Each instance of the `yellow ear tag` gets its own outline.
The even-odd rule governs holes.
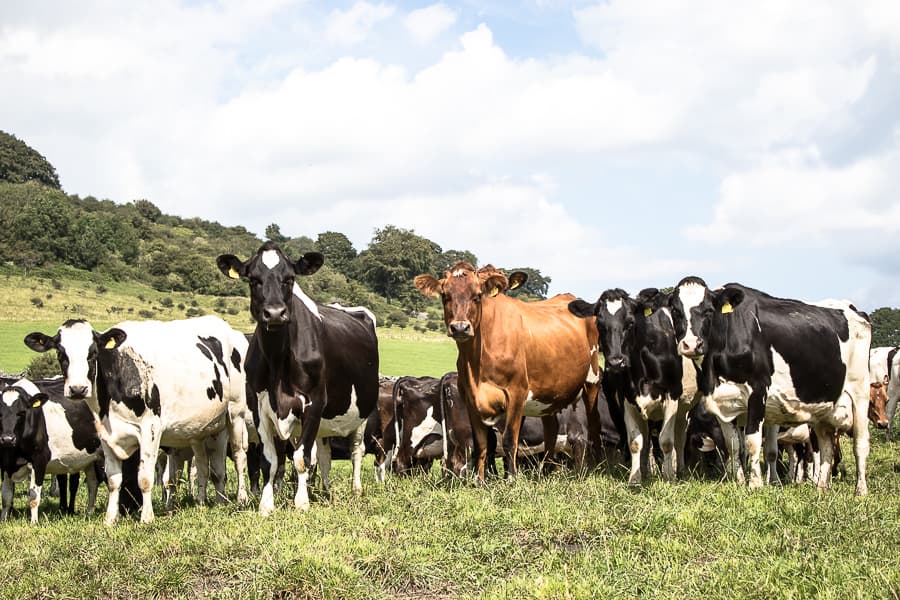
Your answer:
[[[733,312],[733,308],[731,304],[729,302],[725,302],[722,306],[721,309],[721,313],[724,314],[731,313]]]
[[[33,408],[37,408],[41,406],[41,402],[38,400],[39,401],[35,401],[32,406]]]
[[[240,279],[240,274],[232,267],[231,267],[228,272],[228,276],[233,279]]]
[[[110,338],[105,345],[106,350],[107,349],[114,349],[116,346],[116,341],[114,338]]]
[[[646,307],[643,312],[644,316],[646,317],[650,317],[653,313],[652,309],[648,307]]]
[[[489,295],[491,296],[489,297],[494,297],[498,295],[499,291],[499,289],[500,288],[497,287],[493,288]]]

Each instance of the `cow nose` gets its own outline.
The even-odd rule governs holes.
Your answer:
[[[611,369],[616,370],[621,370],[626,366],[626,362],[624,357],[612,357],[607,360],[607,364]]]
[[[15,434],[2,434],[0,437],[0,446],[7,447],[14,446],[16,441]]]
[[[888,427],[888,423],[886,422],[878,422],[877,421],[876,426],[878,429],[887,429]]]
[[[73,399],[82,399],[86,397],[88,392],[88,387],[85,385],[74,385],[69,387],[69,397]]]
[[[271,323],[286,322],[287,318],[287,308],[283,306],[281,307],[268,307],[263,309],[263,318],[266,323]]]
[[[471,335],[471,324],[467,321],[454,321],[449,325],[450,335],[455,338],[458,337],[467,337]]]

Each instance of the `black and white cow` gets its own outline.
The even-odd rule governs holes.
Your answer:
[[[433,460],[445,458],[445,424],[440,400],[441,396],[441,379],[429,376],[418,377],[405,376],[398,379],[394,384],[392,397],[394,412],[395,439],[399,440],[393,459],[393,469],[399,474],[407,474],[415,467],[421,467],[427,470]]]
[[[662,471],[663,477],[671,481],[683,465],[688,411],[697,402],[696,375],[693,364],[677,354],[673,322],[668,310],[662,306],[667,298],[653,288],[642,291],[634,300],[622,289],[605,290],[593,305],[580,299],[571,302],[568,309],[577,316],[595,319],[599,334],[601,350],[605,358],[604,375],[601,384],[614,416],[617,408],[624,417],[624,431],[627,435],[632,459],[629,483],[639,484],[649,471],[650,433],[648,420],[662,421],[659,440],[664,456]]]
[[[160,446],[175,448],[189,446],[193,449],[198,469],[198,502],[205,502],[209,460],[205,444],[206,438],[228,429],[238,477],[238,501],[247,502],[245,476],[247,439],[245,381],[243,366],[247,340],[218,317],[206,316],[182,321],[160,322],[156,321],[124,322],[102,333],[97,333],[86,320],[66,321],[54,337],[36,332],[26,337],[26,345],[41,353],[55,348],[65,380],[65,395],[71,399],[85,399],[97,422],[105,459],[109,498],[105,522],[111,525],[116,521],[122,476],[122,461],[140,449],[138,477],[142,498],[141,522],[151,522],[154,517],[151,494],[155,467]],[[224,497],[224,479],[217,493]]]
[[[92,512],[95,504],[98,482],[95,463],[103,457],[92,415],[83,404],[70,401],[62,397],[62,380],[41,380],[42,389],[28,379],[21,379],[3,387],[0,400],[0,461],[3,473],[3,519],[7,516],[11,505],[13,480],[25,476],[25,472],[15,472],[28,464],[31,468],[31,481],[29,492],[32,523],[36,522],[44,475],[80,474],[85,471],[88,489],[87,512]],[[61,495],[61,510],[70,512],[74,507],[74,489],[68,504]]]
[[[867,494],[865,474],[869,445],[868,421],[870,322],[848,302],[831,300],[816,304],[772,297],[760,291],[733,283],[712,291],[699,277],[686,277],[680,281],[670,296],[669,305],[674,319],[679,353],[701,363],[698,385],[705,398],[708,409],[718,417],[726,436],[735,436],[733,422],[737,416],[746,415],[745,443],[750,463],[750,487],[762,486],[759,456],[764,422],[768,425],[810,423],[819,439],[822,464],[819,471],[818,486],[822,490],[830,484],[834,431],[852,431],[857,469],[856,494]],[[736,454],[734,444],[729,444],[732,455]],[[743,480],[739,469],[734,474]]]
[[[378,395],[378,354],[374,315],[366,309],[318,305],[307,296],[295,282],[296,276],[314,274],[324,262],[323,256],[315,252],[307,253],[297,261],[290,261],[274,243],[268,241],[246,263],[231,255],[218,256],[217,265],[226,276],[249,281],[251,295],[250,312],[258,324],[246,360],[248,380],[255,392],[268,391],[267,401],[260,398],[257,418],[260,441],[263,447],[265,484],[259,510],[266,516],[275,508],[272,482],[280,457],[273,440],[299,436],[299,444],[292,458],[299,482],[293,504],[300,509],[309,509],[308,472],[314,443],[321,437],[353,435],[353,491],[362,492],[360,475],[365,421],[375,407]],[[329,486],[330,455],[320,447],[317,452],[323,487]]]

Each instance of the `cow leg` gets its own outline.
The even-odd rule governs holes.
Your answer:
[[[301,442],[293,454],[293,462],[294,468],[297,474],[297,488],[294,499],[295,508],[302,510],[308,510],[310,507],[310,503],[308,491],[308,479],[309,473],[307,467],[311,462],[311,449],[308,449],[301,439]]]
[[[768,478],[768,483],[773,485],[779,482],[777,471],[777,464],[779,455],[778,440],[779,427],[776,425],[765,426],[765,460],[767,467]]]
[[[259,511],[262,516],[268,516],[275,509],[274,490],[275,484],[278,479],[279,465],[284,463],[284,456],[274,438],[270,420],[263,418],[259,424],[260,463],[263,480],[263,487],[259,507]]]
[[[833,431],[824,424],[818,422],[815,426],[815,430],[818,441],[820,453],[820,463],[817,481],[817,486],[819,490],[825,490],[829,487],[833,457],[833,439],[834,441]]]
[[[230,437],[229,432],[224,430],[213,438],[214,444],[212,452],[208,452],[209,460],[209,474],[215,490],[215,498],[218,504],[222,504],[227,503],[226,487],[227,475],[227,449]],[[244,494],[246,497],[246,489],[244,486]],[[242,476],[239,480],[243,480]]]
[[[261,447],[258,441],[248,445],[248,449],[246,455],[247,472],[250,484],[249,488],[250,492],[253,496],[259,496],[260,492],[260,481],[261,467],[260,463]]]
[[[330,438],[320,438],[316,440],[316,463],[321,475],[321,483],[323,492],[326,496],[330,496],[330,476],[332,456]]]
[[[362,463],[365,452],[364,438],[366,426],[366,422],[364,420],[352,435],[351,444],[352,484],[352,490],[355,495],[362,495],[363,489],[362,487],[361,474]]]
[[[544,455],[542,471],[548,474],[555,464],[555,453],[559,428],[559,422],[556,415],[541,417],[543,427],[544,443]]]
[[[68,475],[69,498],[67,504],[67,514],[75,514],[75,506],[77,494],[80,482],[80,473],[76,472]]]
[[[173,510],[174,499],[177,486],[178,477],[176,474],[176,459],[174,451],[170,451],[165,454],[164,466],[161,477],[163,490],[165,510],[169,512]]]
[[[14,483],[12,477],[3,472],[2,477],[2,503],[2,511],[0,511],[0,521],[4,521],[7,519],[13,504],[14,492]]]
[[[869,452],[869,434],[867,413],[868,411],[868,395],[862,395],[860,400],[853,403],[854,416],[852,429],[853,435],[854,452],[857,474],[857,483],[855,492],[857,496],[862,496],[867,494],[866,472],[867,464],[867,459]]]
[[[691,406],[687,403],[679,402],[675,418],[674,434],[675,442],[676,470],[675,468],[676,477],[685,475],[685,448],[687,441],[687,426],[688,428],[687,416]]]
[[[519,436],[523,417],[522,412],[523,407],[521,402],[517,403],[512,401],[507,404],[506,424],[503,435],[503,446],[507,461],[505,477],[508,479],[515,479],[517,476],[517,455]],[[510,397],[516,397],[516,392],[510,391]],[[524,398],[525,394],[520,392],[519,397]]]
[[[738,484],[743,485],[745,481],[743,470],[740,457],[740,438],[736,427],[733,421],[727,421],[719,420],[720,425],[728,453],[728,472]]]
[[[236,473],[238,489],[237,494],[237,502],[241,505],[246,505],[249,501],[246,482],[246,478],[248,459],[249,434],[247,430],[247,426],[246,421],[243,415],[231,415],[229,424],[228,437],[230,444]]]
[[[59,500],[59,512],[62,514],[67,514],[68,504],[68,474],[58,474],[52,477],[50,490],[48,491],[48,495],[52,497],[56,496]]]
[[[668,481],[673,481],[678,467],[676,449],[676,433],[678,422],[679,403],[677,399],[668,398],[665,402],[664,416],[659,438],[660,443],[664,456],[662,468],[662,474],[664,479]]]
[[[156,444],[150,442],[151,435],[144,433],[141,445],[139,449],[140,455],[140,462],[138,468],[138,483],[142,498],[141,516],[140,519],[142,523],[148,524],[155,520],[152,501],[152,493],[156,460],[158,453],[158,438]]]
[[[624,418],[631,458],[631,467],[629,479],[629,485],[640,485],[643,476],[648,469],[643,465],[645,452],[649,462],[649,428],[637,409],[632,403],[626,402],[624,409]]]
[[[85,469],[85,475],[88,495],[85,513],[89,515],[93,513],[96,501],[98,482],[96,467],[96,463],[92,463]]]
[[[900,381],[894,381],[892,380],[888,386],[888,401],[886,406],[886,410],[888,422],[888,426],[886,434],[888,441],[892,441],[892,435],[894,418],[898,402],[898,398],[900,398]]]
[[[38,524],[39,508],[41,497],[42,485],[45,475],[45,467],[41,466],[33,466],[31,472],[28,497],[29,497],[30,519],[32,524]]]
[[[114,525],[118,517],[119,511],[120,494],[122,487],[123,480],[122,467],[122,461],[116,457],[112,449],[104,445],[105,464],[108,492],[108,505],[104,523],[108,526]]]
[[[210,458],[206,446],[206,440],[192,441],[191,446],[193,453],[193,463],[197,470],[197,484],[195,500],[201,506],[205,506],[207,498],[207,488],[210,470]]]
[[[590,460],[589,467],[593,468],[604,460],[604,446],[602,442],[602,427],[598,403],[600,386],[599,384],[592,384],[583,387],[582,399],[586,409],[588,436],[588,443],[590,450]]]

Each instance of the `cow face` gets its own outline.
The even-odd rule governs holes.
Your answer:
[[[875,382],[871,383],[870,390],[870,399],[868,411],[868,418],[880,429],[887,429],[889,424],[886,408],[888,397],[886,391],[889,377],[885,376],[884,381]]]
[[[466,341],[473,338],[480,325],[482,312],[482,300],[486,297],[491,298],[508,289],[513,289],[525,281],[525,273],[517,272],[511,276],[515,285],[511,286],[510,281],[501,271],[489,265],[476,270],[470,263],[460,262],[444,273],[444,278],[439,280],[432,276],[425,274],[417,276],[414,281],[415,286],[426,296],[441,296],[448,335],[458,341]]]
[[[583,318],[594,317],[599,334],[600,346],[605,358],[606,371],[620,372],[629,368],[629,359],[634,341],[633,329],[635,322],[634,312],[637,305],[623,289],[613,289],[604,291],[596,303],[590,304],[582,300],[576,300],[569,303],[568,308],[575,315]]]
[[[698,277],[685,277],[678,284],[669,297],[668,304],[671,312],[676,338],[677,349],[680,354],[689,358],[699,358],[706,352],[705,341],[708,335],[709,324],[714,310],[713,303],[713,297],[704,281]]]
[[[250,311],[255,321],[267,329],[276,329],[291,322],[292,296],[295,288],[294,281],[297,275],[313,275],[324,263],[324,256],[317,252],[308,252],[296,261],[289,260],[275,244],[269,241],[260,248],[255,256],[244,262],[232,255],[222,255],[217,258],[217,266],[223,274],[234,279],[245,279],[249,282],[251,295]]]
[[[434,400],[439,394],[429,394],[411,393],[404,396],[397,408],[398,427],[400,435],[395,462],[395,470],[400,474],[407,474],[419,463],[417,454],[432,444],[440,443],[442,438],[441,424],[435,418],[435,405]]]
[[[55,336],[51,337],[39,332],[30,333],[24,340],[25,345],[37,352],[46,352],[52,349],[56,350],[61,372],[65,378],[64,393],[68,399],[83,399],[91,396],[96,375],[98,346],[100,336],[86,320],[69,320],[62,325]],[[109,338],[104,338],[103,343],[109,343]]]
[[[16,385],[3,391],[0,395],[0,448],[14,448],[34,430],[34,422],[39,416],[41,407],[48,399],[47,395],[42,393],[30,393],[18,385]]]

